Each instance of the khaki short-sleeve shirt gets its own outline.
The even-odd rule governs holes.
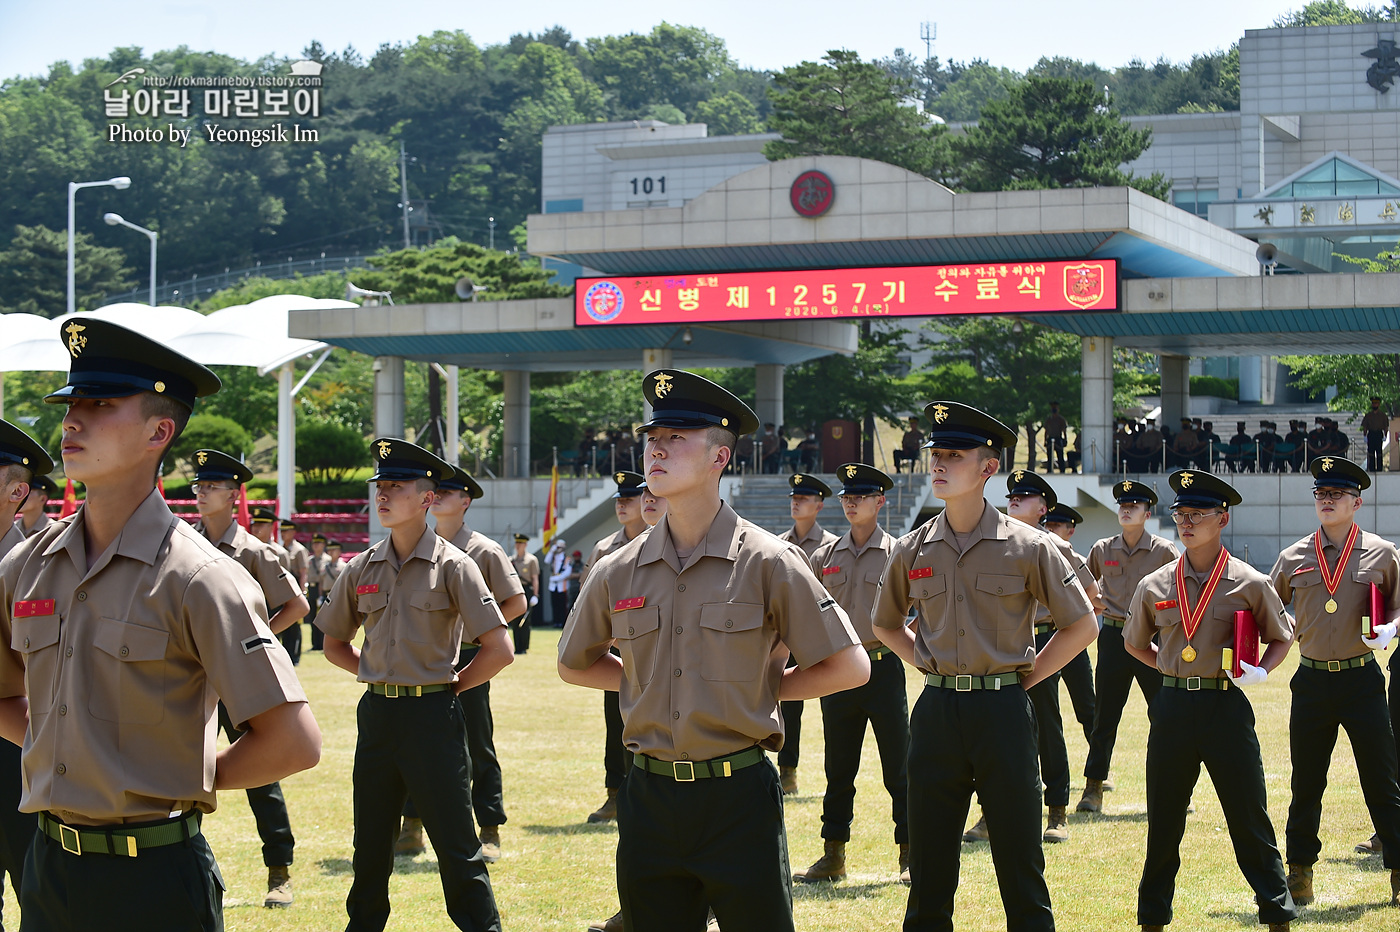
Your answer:
[[[625,528],[619,528],[615,533],[596,543],[584,565],[580,578],[580,589],[595,565],[602,557],[615,552],[629,542]],[[639,533],[645,533],[649,529],[644,529]]]
[[[899,539],[893,548],[872,615],[874,627],[902,628],[911,607],[916,608],[915,649],[920,671],[945,676],[1032,672],[1036,656],[1033,620],[1037,603],[1047,606],[1056,628],[1064,628],[1093,611],[1079,578],[1046,533],[1007,516],[984,502],[984,514],[961,551],[943,514]]]
[[[491,539],[463,525],[450,542],[473,560],[481,571],[488,588],[498,605],[503,604],[511,598],[524,592],[518,573],[501,546]]]
[[[1187,641],[1175,581],[1175,571],[1179,561],[1184,566],[1187,590],[1192,609],[1199,611],[1200,592],[1209,580],[1211,568],[1199,572],[1191,568],[1189,559],[1184,555],[1147,575],[1134,593],[1123,636],[1126,643],[1148,651],[1154,635],[1158,637],[1158,669],[1165,675],[1183,678],[1194,676],[1222,677],[1222,650],[1233,647],[1235,611],[1251,610],[1263,643],[1289,640],[1293,629],[1268,577],[1231,555],[1216,590],[1193,636]],[[1197,653],[1189,664],[1180,655],[1189,643]]]
[[[882,643],[873,632],[870,620],[884,569],[896,540],[877,524],[866,545],[858,550],[852,541],[850,532],[817,548],[810,559],[811,568],[827,591],[846,612],[863,646],[869,649],[881,647]]]
[[[599,562],[581,592],[559,643],[559,661],[570,669],[588,669],[616,639],[624,668],[619,698],[624,724],[623,741],[630,750],[663,760],[707,760],[758,745],[776,751],[784,739],[777,698],[788,651],[804,669],[858,642],[844,610],[819,586],[800,550],[738,516],[728,504],[722,504],[707,534],[682,569],[669,533],[667,518]]]
[[[268,627],[261,592],[245,571],[172,513],[158,492],[153,491],[127,522],[118,538],[88,571],[84,540],[84,509],[14,549],[0,564],[0,697],[28,696],[30,719],[22,754],[24,781],[22,811],[50,810],[64,820],[92,823],[153,820],[189,808],[215,810],[216,702],[222,698],[234,723],[241,724],[281,704],[306,700],[286,652]]]
[[[21,523],[19,526],[23,537],[32,537],[42,532],[55,522],[46,513],[41,515],[32,528],[24,530]]]
[[[293,578],[300,581],[303,575],[307,575],[309,580],[310,553],[302,543],[294,539],[290,546],[283,546],[287,553]]]
[[[1094,576],[1090,571],[1086,560],[1075,550],[1069,542],[1047,530],[1041,529],[1074,571],[1081,586],[1086,589],[1095,582]],[[1050,611],[1048,607],[1042,604],[1037,607],[1035,618],[1036,626],[1050,623]]]
[[[534,590],[534,594],[538,595],[538,580],[540,571],[538,559],[532,553],[526,552],[523,557],[511,556],[511,561],[517,572],[523,586],[527,586]]]
[[[388,537],[351,559],[331,591],[330,602],[319,611],[314,624],[330,637],[349,642],[364,627],[358,678],[360,682],[415,686],[453,683],[460,644],[474,642],[491,629],[506,624],[477,564],[459,549],[426,528],[409,557],[400,565]]]
[[[797,534],[795,525],[779,535],[780,539],[797,545],[809,560],[819,547],[838,539],[834,533],[825,530],[817,521],[813,525],[807,533],[799,538]]]
[[[326,594],[329,589],[331,582],[327,577],[326,570],[330,561],[328,555],[323,551],[319,556],[314,554],[310,557],[308,573],[308,587],[313,586],[320,588],[322,594]]]
[[[1175,560],[1179,554],[1174,545],[1162,537],[1144,532],[1134,547],[1129,548],[1122,534],[1097,541],[1091,549],[1088,560],[1089,571],[1099,580],[1100,596],[1105,605],[1104,616],[1123,622],[1127,617],[1132,597],[1139,583],[1148,573]]]
[[[296,579],[283,564],[275,550],[246,531],[236,521],[231,523],[219,540],[211,542],[222,552],[231,557],[250,573],[262,591],[269,614],[276,608],[302,593]],[[196,531],[207,538],[208,533],[202,522],[193,527]]]
[[[1358,536],[1335,594],[1328,594],[1317,558],[1312,534],[1289,546],[1278,557],[1270,573],[1274,588],[1283,604],[1292,604],[1296,621],[1295,637],[1304,656],[1319,661],[1351,659],[1371,651],[1361,640],[1361,617],[1370,615],[1370,586],[1373,582],[1380,589],[1388,612],[1397,606],[1397,583],[1400,579],[1400,557],[1394,544],[1364,530]],[[1324,555],[1331,570],[1336,570],[1342,547],[1328,541],[1324,533]],[[1325,605],[1330,598],[1335,600],[1338,609],[1332,613],[1326,612]],[[1385,624],[1385,618],[1374,619],[1374,624]]]
[[[26,535],[22,533],[19,523],[13,524],[0,535],[0,558],[2,558],[15,546],[26,539]]]

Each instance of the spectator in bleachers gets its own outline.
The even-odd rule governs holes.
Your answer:
[[[920,459],[924,436],[919,427],[919,420],[917,416],[910,416],[908,420],[908,428],[903,435],[900,448],[893,453],[895,472],[899,474],[901,465],[905,463],[909,464],[909,472],[913,473]]]

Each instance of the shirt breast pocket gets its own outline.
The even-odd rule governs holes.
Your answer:
[[[152,725],[163,720],[167,666],[165,658],[169,640],[169,632],[137,625],[121,619],[101,618],[93,644],[96,650],[89,690],[89,713],[100,720],[125,724]]]
[[[1124,573],[1124,568],[1120,565],[1102,565],[1101,578],[1107,579],[1108,578],[1121,577]]]
[[[51,706],[58,678],[60,619],[57,613],[43,616],[12,617],[11,648],[23,655],[26,671],[26,686],[30,710],[36,714],[47,712]]]
[[[942,630],[946,625],[949,612],[946,603],[946,575],[935,575],[909,581],[909,597],[914,602],[920,625],[926,632],[933,633]]]
[[[843,568],[832,568],[828,567],[823,570],[820,580],[825,588],[829,591],[833,591],[838,589],[848,581],[850,574]]]
[[[763,630],[764,608],[761,604],[743,603],[710,603],[701,605],[700,619],[702,656],[701,675],[705,680],[733,682],[758,680],[764,673],[768,661],[770,645],[766,643]]]
[[[624,667],[624,675],[630,683],[645,686],[653,677],[659,640],[660,606],[645,606],[641,608],[614,613],[611,618],[613,636],[617,641]]]
[[[978,628],[986,630],[1007,630],[1015,628],[1021,621],[1022,607],[1027,597],[1024,577],[1009,575],[979,574],[976,580],[976,588],[981,593],[998,597],[998,602],[984,611],[975,611],[975,622]]]
[[[1384,579],[1382,573],[1376,570],[1370,569],[1358,569],[1353,574],[1353,581],[1364,585],[1368,585],[1372,583],[1379,585],[1383,583]]]
[[[363,627],[370,628],[378,622],[389,601],[389,593],[381,591],[356,594],[355,610],[363,617]]]

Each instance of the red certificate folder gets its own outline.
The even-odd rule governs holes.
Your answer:
[[[1259,635],[1258,628],[1251,611],[1244,610],[1234,612],[1234,628],[1233,647],[1224,651],[1222,667],[1236,677],[1241,676],[1244,672],[1241,666],[1241,661],[1257,666],[1259,662]]]
[[[1369,613],[1362,617],[1362,637],[1374,637],[1376,627],[1385,624],[1387,614],[1384,598],[1378,585],[1371,582],[1370,588]]]

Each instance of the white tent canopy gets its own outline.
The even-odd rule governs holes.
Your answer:
[[[161,342],[203,364],[254,367],[261,376],[276,370],[279,375],[278,460],[278,493],[282,517],[289,517],[294,502],[295,438],[293,363],[299,357],[329,349],[325,343],[288,338],[288,311],[295,309],[333,309],[358,307],[351,302],[294,295],[277,295],[203,315],[187,308],[120,303],[77,315],[108,320]],[[60,335],[63,318],[51,319],[29,314],[0,314],[0,371],[67,371],[70,357]],[[4,416],[3,386],[0,382],[0,417]]]

